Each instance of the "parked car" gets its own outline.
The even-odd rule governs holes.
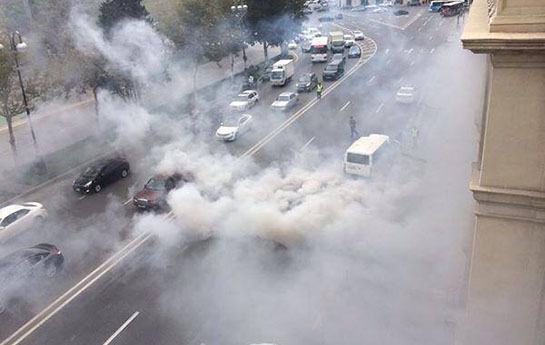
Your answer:
[[[395,16],[408,15],[409,13],[408,11],[404,10],[396,10],[398,11],[394,11],[393,13]]]
[[[343,63],[346,61],[346,58],[343,53],[336,53],[331,56],[329,62],[334,62],[339,61]]]
[[[343,15],[342,13],[338,13],[335,15],[335,19],[343,20],[341,19],[343,19]]]
[[[0,242],[4,242],[31,228],[35,224],[43,222],[47,216],[47,212],[42,204],[35,202],[28,202],[20,204],[13,204],[0,209]]]
[[[334,18],[330,16],[323,16],[318,19],[320,23],[321,22],[330,22],[334,21]]]
[[[354,45],[349,49],[348,54],[348,58],[357,58],[361,57],[361,50],[359,46],[358,45]]]
[[[128,176],[130,170],[130,166],[127,160],[121,157],[114,157],[116,158],[102,159],[87,167],[83,172],[73,183],[73,190],[79,193],[88,193],[93,192],[98,193],[106,186]]]
[[[133,203],[137,208],[145,210],[154,210],[163,209],[168,205],[166,200],[169,192],[177,187],[183,182],[187,182],[187,179],[181,174],[176,173],[171,175],[160,174],[156,175],[149,179],[142,189],[133,197]]]
[[[354,36],[355,41],[365,40],[364,39],[364,35],[362,31],[353,31],[352,33]]]
[[[379,14],[388,12],[387,8],[383,7],[379,7],[375,9],[372,12],[372,13]]]
[[[293,92],[282,92],[277,98],[271,105],[272,109],[285,111],[288,110],[297,104],[298,100],[298,98],[297,93]]]
[[[399,103],[413,103],[415,99],[415,91],[414,87],[410,86],[404,86],[400,87],[396,94],[396,101]]]
[[[24,297],[26,288],[32,291],[37,291],[40,281],[44,278],[52,278],[62,270],[64,262],[64,257],[59,248],[54,245],[46,243],[42,243],[29,248],[18,250],[0,259],[0,314],[4,312],[10,300],[17,297]]]
[[[351,8],[350,10],[354,12],[362,12],[366,10],[366,6],[362,5],[358,6],[356,6]]]
[[[323,80],[336,80],[340,78],[344,75],[344,62],[340,61],[333,61],[328,63],[323,72],[322,77]]]
[[[353,35],[349,34],[345,34],[344,36],[345,48],[348,48],[354,45],[355,43],[355,37]]]
[[[297,91],[300,92],[307,92],[311,91],[317,86],[318,82],[318,78],[316,74],[311,72],[312,73],[305,73],[301,75],[297,81],[296,86]]]
[[[253,90],[246,90],[238,95],[230,104],[231,110],[238,111],[244,111],[249,109],[257,104],[259,100],[259,96],[257,91]]]
[[[408,1],[407,6],[419,6],[421,5],[420,0],[409,0],[409,3]]]
[[[217,139],[225,141],[234,141],[241,134],[250,130],[253,122],[253,116],[248,114],[236,115],[238,114],[230,114],[224,117],[223,116],[220,126],[217,130],[215,134]]]

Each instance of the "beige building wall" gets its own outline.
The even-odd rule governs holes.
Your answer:
[[[537,345],[545,343],[545,107],[545,1],[529,0],[474,0],[462,39],[464,47],[477,53],[490,54],[489,65],[487,106],[483,118],[480,154],[480,161],[474,164],[471,186],[476,202],[476,220],[469,281],[467,311],[457,343],[466,345],[489,344]]]

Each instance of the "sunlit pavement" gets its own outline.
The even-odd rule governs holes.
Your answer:
[[[461,70],[479,71],[481,65],[460,49],[460,43],[451,37],[457,37],[460,27],[455,20],[428,13],[422,8],[413,10],[404,25],[413,20],[404,30],[374,22],[378,15],[366,13],[346,17],[338,23],[340,29],[361,30],[376,41],[378,48],[375,56],[336,89],[319,102],[253,156],[259,165],[265,167],[273,162],[292,158],[294,150],[317,150],[329,155],[338,155],[340,160],[346,147],[350,144],[348,119],[351,114],[356,117],[359,131],[363,134],[387,131],[390,136],[403,139],[409,126],[419,126],[424,122],[441,123],[441,116],[470,116],[470,129],[473,119],[468,112],[481,100],[479,91],[466,86],[472,85],[471,74],[462,75],[454,71]],[[139,265],[145,257],[153,254],[143,250],[129,266],[118,268],[26,338],[24,344],[56,344],[63,343],[88,344],[103,343],[136,312],[140,312],[116,340],[116,344],[182,343],[186,344],[219,343],[223,334],[214,327],[216,323],[221,323],[221,315],[215,315],[204,305],[202,314],[183,315],[181,322],[174,322],[164,313],[166,301],[155,296],[161,285],[177,282],[175,267],[182,261],[180,277],[194,278],[191,273],[206,251],[206,246],[186,254],[193,259],[181,260],[179,256],[164,258],[158,263]],[[104,237],[112,236],[112,245],[122,237],[119,231],[135,212],[129,201],[130,191],[144,182],[148,174],[143,169],[133,169],[132,175],[126,180],[108,187],[99,195],[92,195],[81,198],[70,191],[71,176],[27,198],[57,205],[52,211],[52,217],[65,221],[66,227],[50,230],[43,239],[61,244],[64,239],[81,237],[81,248],[95,242],[95,250],[84,250],[85,256],[78,252],[78,247],[71,248],[74,252],[66,255],[72,262],[67,268],[64,281],[60,282],[51,295],[63,292],[96,266],[116,248],[104,247]],[[261,106],[251,111],[256,117],[256,129],[233,143],[212,142],[216,148],[239,156],[274,128],[259,128],[259,117],[276,115],[279,126],[290,114],[273,114],[264,110],[283,89],[264,85],[261,89]],[[15,318],[5,315],[0,316],[0,336],[5,338],[39,309],[39,305],[33,309],[24,311]],[[411,105],[399,105],[394,102],[395,93],[400,85],[415,85],[419,95],[418,101]],[[325,305],[323,310],[316,310],[322,316],[320,320],[306,315],[301,320],[300,328],[308,327],[308,332],[325,327],[323,323],[335,315]],[[423,159],[434,159],[433,141],[438,139],[422,130],[421,146],[413,153]],[[289,340],[289,336],[273,330],[255,334],[246,330],[239,336],[244,343],[255,341],[250,336]],[[323,65],[311,65],[308,56],[298,51],[299,59],[296,74],[312,70],[320,75]],[[101,224],[101,217],[111,222],[110,212],[127,213],[117,223]],[[301,101],[295,112],[315,97],[314,93],[300,95]],[[89,236],[85,236],[85,222],[90,223]],[[173,303],[173,312],[184,305]],[[466,179],[462,176],[457,184],[465,184]],[[180,302],[189,303],[180,293]],[[79,224],[78,229],[70,229],[71,224]],[[448,328],[442,335],[452,336]],[[347,70],[356,62],[348,61]],[[451,339],[444,338],[443,343],[451,343]],[[256,306],[257,315],[264,313]],[[79,223],[73,223],[74,218],[80,219]],[[316,340],[311,334],[308,339]],[[50,301],[43,301],[42,307]],[[249,298],[259,298],[251,294]]]

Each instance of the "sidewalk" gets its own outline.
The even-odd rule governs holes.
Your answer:
[[[31,117],[41,157],[56,160],[50,164],[55,167],[55,174],[70,170],[75,163],[89,160],[96,154],[95,145],[97,150],[104,150],[103,142],[93,136],[96,132],[97,124],[93,98],[56,107],[51,103],[46,107],[39,107],[35,112],[31,113]],[[7,126],[0,123],[0,172],[6,177],[0,180],[0,198],[20,193],[31,186],[42,182],[52,176],[42,177],[42,181],[37,180],[27,181],[18,181],[13,176],[24,176],[25,172],[15,170],[15,164],[11,150]],[[15,119],[13,126],[18,156],[18,167],[28,166],[35,158],[35,152],[32,144],[32,140],[26,117]],[[220,62],[221,68],[214,62],[207,63],[199,67],[198,80],[198,89],[212,85],[216,82],[230,77],[231,71],[230,57],[226,57]],[[264,61],[262,45],[256,45],[246,50],[247,60],[247,66],[260,63]],[[235,58],[234,73],[239,73],[245,70],[241,55]],[[192,91],[192,86],[186,87],[183,92],[176,92],[173,96],[179,101]],[[277,55],[280,48],[269,48],[269,58]],[[71,154],[57,154],[64,151]],[[159,99],[164,103],[169,100]]]

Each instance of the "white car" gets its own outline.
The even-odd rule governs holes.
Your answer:
[[[364,35],[362,31],[353,31],[352,34],[354,35],[354,39],[357,41],[362,40],[364,40]]]
[[[396,101],[399,103],[413,103],[415,98],[415,91],[414,87],[410,86],[403,86],[397,91],[396,96]]]
[[[282,92],[277,98],[271,105],[272,109],[285,111],[291,108],[296,105],[298,101],[298,97],[297,93],[293,92]]]
[[[297,48],[297,44],[296,42],[292,40],[292,42],[291,40],[288,44],[288,49],[293,50],[295,50]]]
[[[387,8],[384,7],[380,7],[375,9],[371,12],[373,13],[377,13],[378,14],[388,12]]]
[[[17,204],[13,204],[0,209],[0,242],[3,242],[31,228],[35,224],[43,221],[47,216],[47,212],[41,203],[33,202],[26,202],[28,203]]]
[[[355,43],[355,36],[349,34],[345,34],[344,37],[345,47],[348,48],[354,45]]]
[[[230,104],[230,109],[237,111],[244,111],[251,108],[257,104],[259,100],[259,96],[257,91],[253,90],[246,90],[236,96],[236,97]]]
[[[250,129],[253,122],[253,116],[248,114],[243,114],[239,116],[233,115],[235,114],[231,114],[223,118],[220,126],[216,132],[216,138],[220,140],[227,141],[235,141],[238,135],[248,131]]]

